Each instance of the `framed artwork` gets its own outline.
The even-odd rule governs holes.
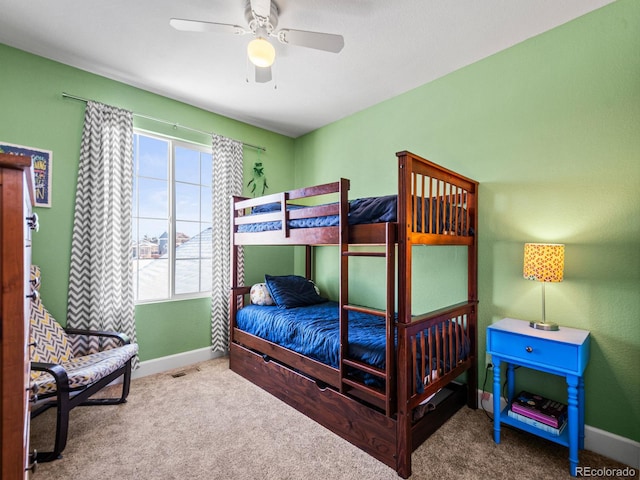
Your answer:
[[[51,207],[52,181],[52,151],[6,143],[0,141],[0,153],[5,153],[28,156],[32,159],[32,163],[34,178],[35,202],[34,206],[39,207]]]

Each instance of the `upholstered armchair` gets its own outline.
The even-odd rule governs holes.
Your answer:
[[[52,407],[57,408],[57,416],[54,449],[49,452],[38,452],[37,461],[44,462],[60,458],[67,442],[70,410],[79,405],[103,405],[125,403],[129,392],[131,372],[131,362],[138,350],[138,344],[131,344],[128,338],[121,333],[88,331],[66,328],[62,328],[46,309],[40,300],[39,291],[41,277],[39,267],[34,265],[31,269],[31,388],[34,395],[34,405],[31,412],[32,419]],[[117,398],[89,398],[121,376],[123,377],[121,395]],[[91,352],[81,350],[81,346],[105,344],[97,339],[108,339],[106,344]],[[85,341],[76,341],[84,337]]]

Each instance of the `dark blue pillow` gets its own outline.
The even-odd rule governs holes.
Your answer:
[[[328,301],[317,293],[314,283],[303,277],[294,275],[282,276],[277,276],[265,275],[265,281],[270,294],[276,304],[280,308],[291,308],[311,305]]]

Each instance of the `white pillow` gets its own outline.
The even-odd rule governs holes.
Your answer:
[[[250,292],[250,300],[252,304],[264,306],[270,306],[275,304],[267,288],[266,283],[259,283],[252,286]]]

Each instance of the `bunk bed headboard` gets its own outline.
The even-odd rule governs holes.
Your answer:
[[[477,182],[433,163],[408,151],[397,152],[399,192],[405,192],[404,197],[398,201],[398,221],[400,228],[406,230],[407,242],[415,244],[456,244],[473,245],[476,228],[476,220]],[[430,235],[424,239],[423,235]]]

